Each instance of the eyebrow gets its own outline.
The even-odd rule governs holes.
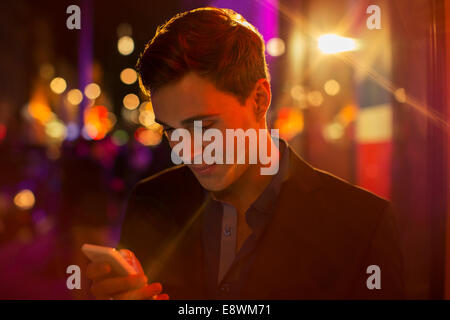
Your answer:
[[[191,117],[188,118],[181,121],[182,124],[185,125],[192,123],[194,121],[198,120],[202,120],[208,118],[214,117],[220,115],[217,113],[213,114],[210,114],[198,115]],[[162,121],[156,118],[155,117],[155,121],[163,126],[167,127],[171,127]]]

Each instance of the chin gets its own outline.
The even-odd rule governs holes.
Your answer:
[[[218,192],[224,190],[229,187],[232,183],[234,181],[226,181],[228,180],[223,178],[225,177],[221,175],[217,175],[208,177],[203,177],[196,175],[196,177],[200,184],[201,184],[203,188],[209,191]]]
[[[202,187],[209,191],[218,192],[222,191],[226,189],[232,185],[242,174],[245,170],[247,166],[239,165],[220,165],[215,168],[216,169],[214,173],[210,175],[203,175],[199,174],[194,171],[194,174]]]

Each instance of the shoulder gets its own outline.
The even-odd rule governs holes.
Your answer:
[[[321,182],[316,194],[314,198],[320,201],[320,206],[325,214],[330,223],[336,226],[339,225],[350,234],[363,232],[370,236],[376,232],[384,219],[391,219],[390,202],[387,200],[359,186],[350,183],[330,173],[318,169],[314,169]]]
[[[348,182],[322,170],[314,169],[321,182],[321,187],[317,189],[317,199],[322,198],[323,202],[319,205],[322,211],[321,220],[324,232],[320,234],[327,240],[330,251],[338,257],[327,261],[337,268],[345,267],[347,271],[343,272],[351,277],[359,273],[360,279],[355,281],[356,285],[352,294],[356,297],[372,298],[397,299],[403,297],[402,254],[396,216],[389,201],[369,191]],[[366,270],[369,265],[376,265],[380,267],[387,284],[382,292],[372,292],[367,290],[366,281],[368,276]]]
[[[389,201],[361,187],[355,185],[343,179],[323,170],[314,167],[301,158],[296,152],[291,149],[290,158],[290,179],[296,193],[303,193],[307,195],[307,199],[316,201],[320,206],[341,209],[339,213],[345,215],[347,211],[343,211],[344,208],[353,211],[358,211],[362,214],[369,211],[386,209],[389,205]]]
[[[397,244],[397,237],[396,216],[389,201],[371,192],[342,179],[330,173],[313,167],[298,157],[290,185],[288,199],[290,212],[285,213],[289,218],[288,227],[294,236],[304,240],[306,238],[313,247],[325,250],[330,253],[336,254],[346,258],[336,260],[337,265],[340,261],[348,261],[357,257],[363,257],[374,244],[379,247],[370,250],[386,250]],[[373,242],[380,237],[386,238],[385,242]],[[324,248],[323,243],[328,243]],[[392,239],[391,243],[386,239]]]
[[[320,180],[320,187],[318,188],[318,192],[329,195],[328,197],[332,203],[341,203],[341,205],[348,205],[357,208],[364,208],[362,207],[380,209],[385,208],[389,205],[389,201],[379,196],[374,193],[359,186],[353,184],[328,172],[315,168],[313,169]]]
[[[290,215],[292,219],[296,219],[300,222],[305,221],[312,224],[316,229],[320,229],[324,232],[344,237],[352,235],[362,238],[370,238],[382,223],[383,219],[393,219],[390,202],[383,198],[371,192],[353,184],[328,172],[313,167],[293,152],[292,174],[289,191],[289,201],[295,202],[289,206],[300,214]]]

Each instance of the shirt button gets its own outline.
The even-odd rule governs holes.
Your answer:
[[[222,284],[220,288],[221,291],[227,293],[231,292],[230,291],[230,285],[227,283],[223,284]]]
[[[224,229],[224,235],[228,237],[228,236],[232,236],[231,235],[232,228],[230,226],[226,226]]]

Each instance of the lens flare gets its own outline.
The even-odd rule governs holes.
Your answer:
[[[318,47],[321,52],[325,54],[332,54],[349,51],[353,51],[357,49],[357,42],[353,39],[340,36],[333,34],[326,34],[318,37]]]

